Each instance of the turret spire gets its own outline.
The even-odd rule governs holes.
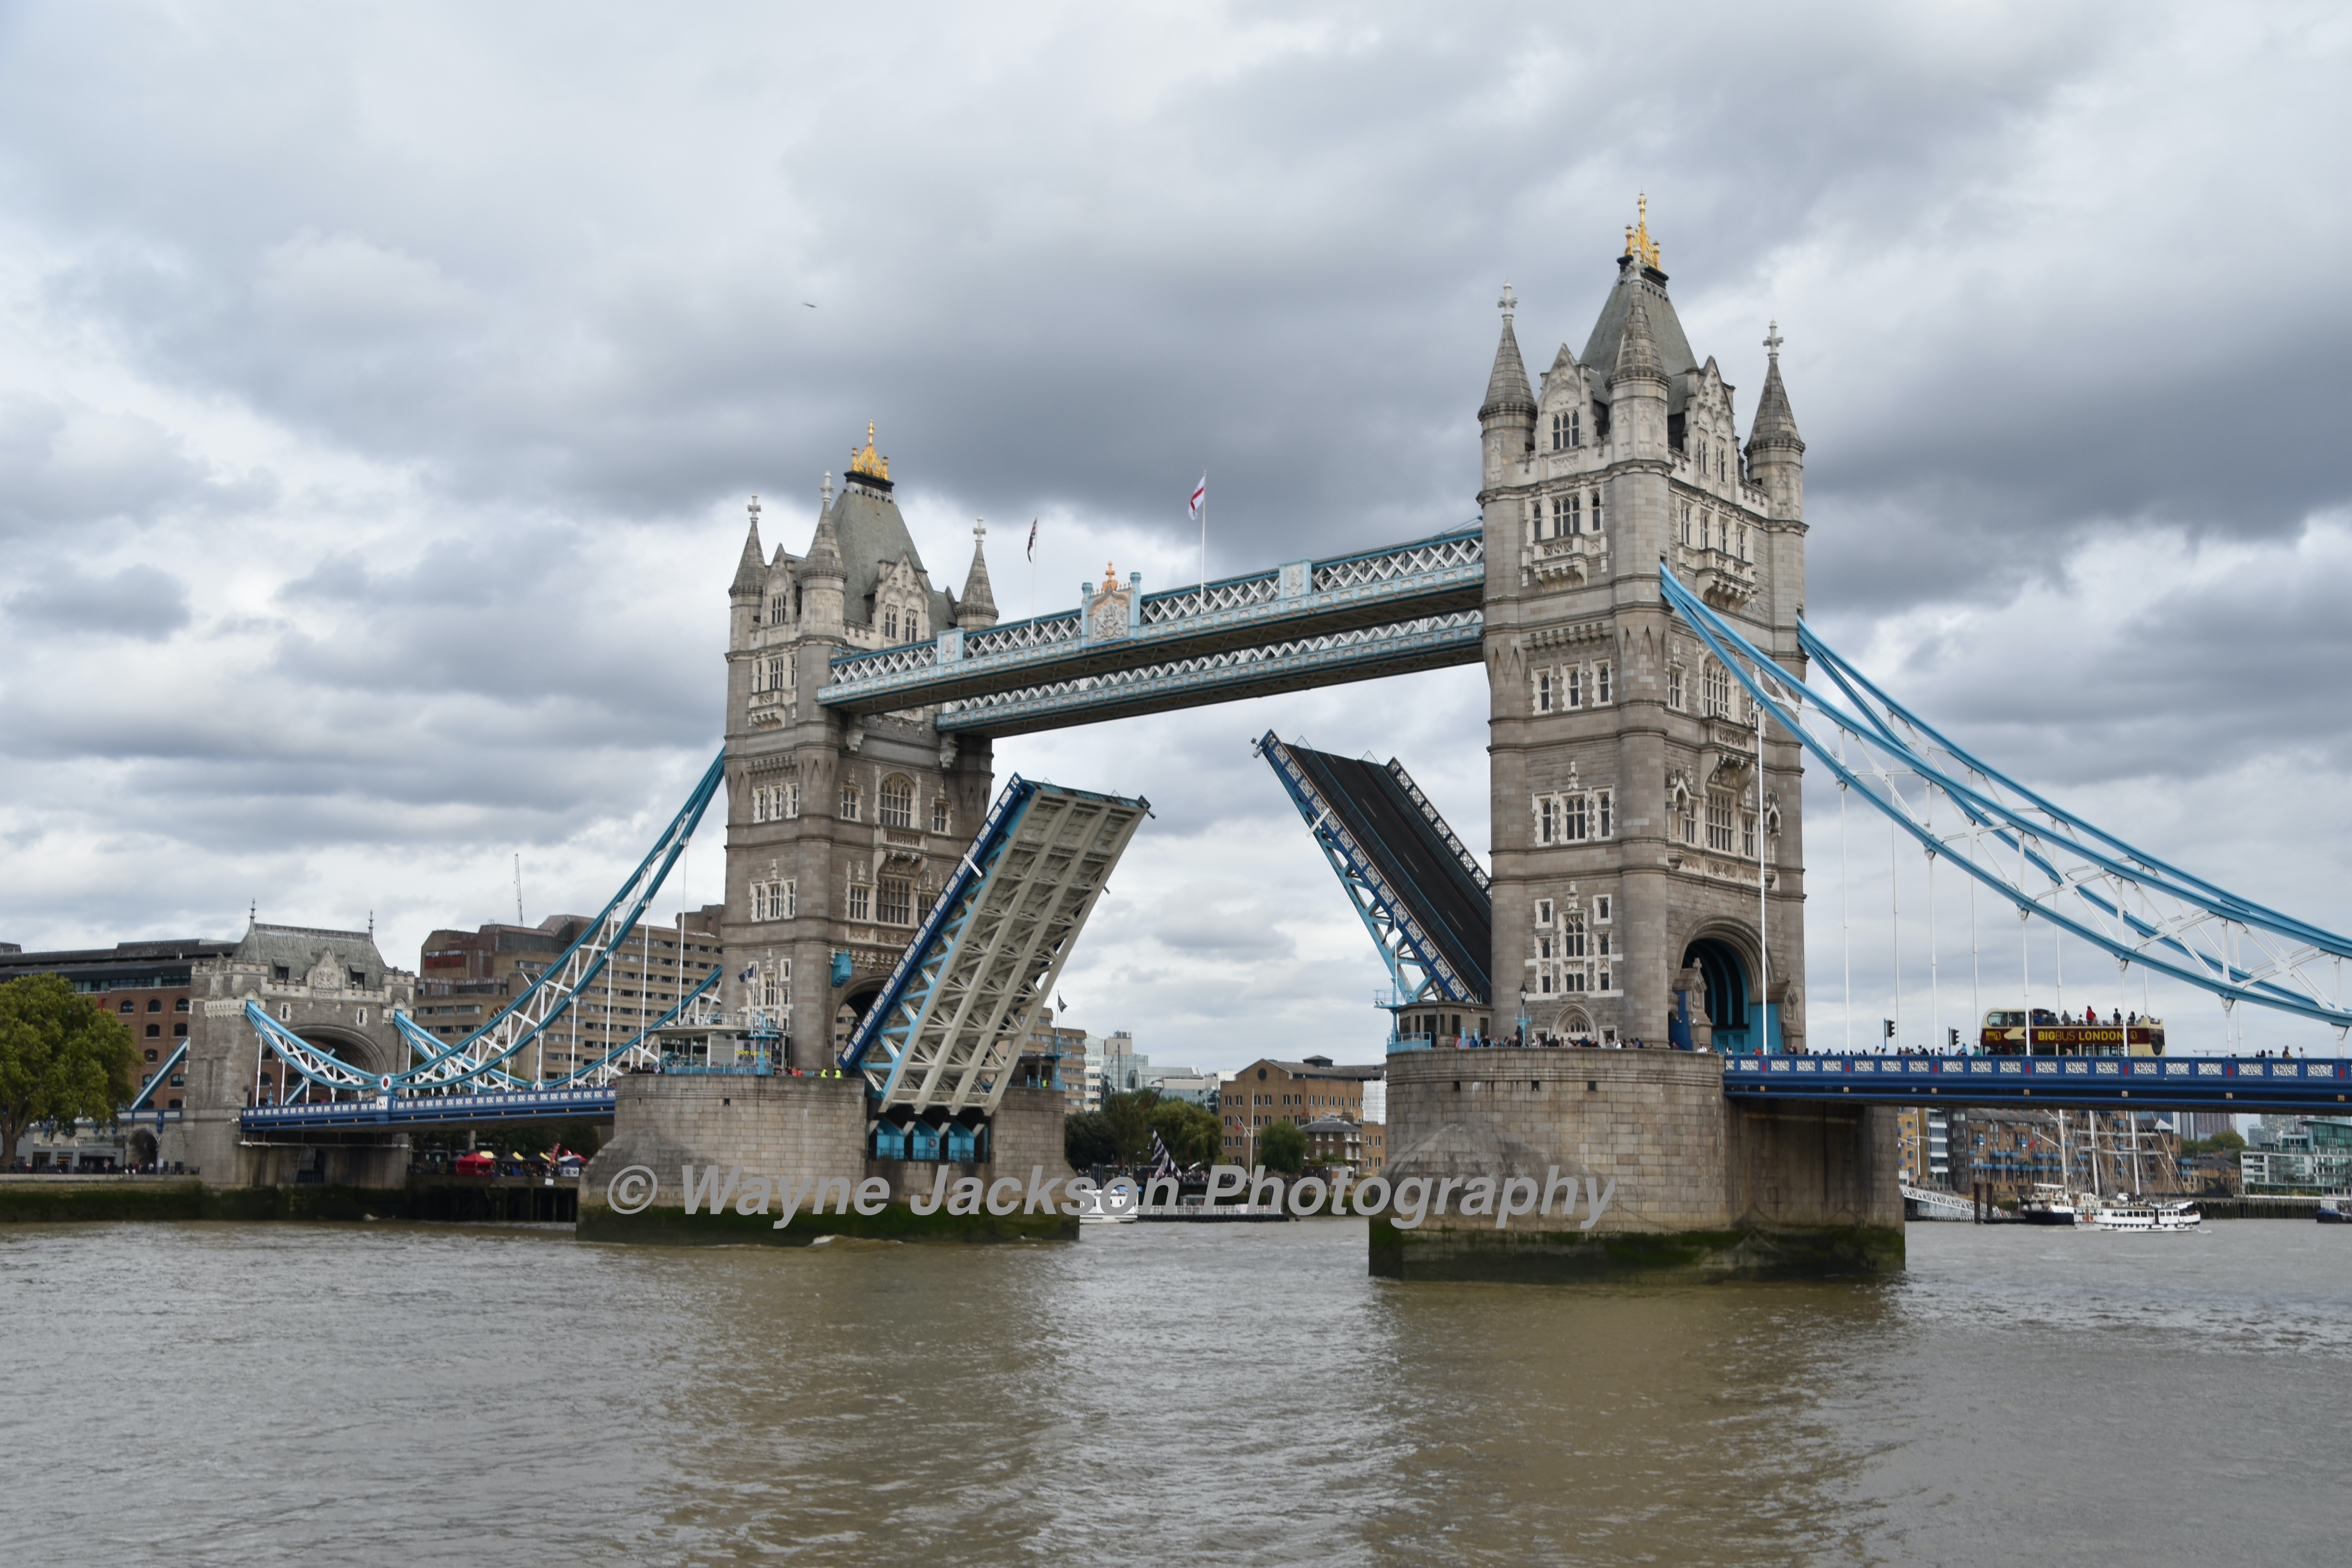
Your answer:
[[[1752,425],[1748,447],[1752,457],[1760,448],[1786,448],[1800,456],[1804,449],[1783,383],[1779,363],[1779,350],[1784,342],[1773,321],[1762,344],[1768,348],[1768,373]]]
[[[962,593],[957,604],[957,625],[968,630],[982,628],[995,624],[998,615],[984,556],[983,545],[985,534],[984,520],[976,520],[973,529],[974,546],[971,563]]]
[[[1664,380],[1664,371],[1653,332],[1646,305],[1637,298],[1630,306],[1609,380],[1612,385],[1632,376],[1646,376]]]
[[[755,493],[748,503],[750,523],[738,570],[730,586],[730,595],[757,597],[763,590],[765,560],[759,532],[760,501]]]
[[[1513,321],[1517,301],[1509,281],[1505,282],[1497,305],[1502,313],[1501,333],[1486,397],[1477,414],[1482,423],[1499,415],[1518,414],[1532,419],[1536,412],[1535,400],[1514,331]]]

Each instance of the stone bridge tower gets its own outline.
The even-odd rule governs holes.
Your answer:
[[[1513,330],[1514,297],[1505,286],[1501,338],[1480,416],[1486,563],[1485,653],[1491,689],[1495,1029],[1508,1030],[1522,986],[1531,1030],[1664,1042],[1679,993],[1687,994],[1697,1042],[1752,1050],[1768,1027],[1775,1046],[1804,1040],[1800,751],[1783,731],[1769,731],[1759,769],[1751,703],[1660,599],[1661,561],[1794,673],[1802,673],[1795,631],[1803,603],[1802,450],[1769,335],[1767,376],[1743,452],[1730,386],[1712,357],[1698,363],[1677,320],[1644,210],[1580,356],[1562,345],[1538,384],[1530,384]],[[1759,964],[1759,901],[1770,963]]]
[[[932,640],[949,627],[985,628],[997,618],[977,525],[972,561],[961,597],[934,586],[893,498],[887,459],[877,451],[870,425],[865,447],[854,452],[837,498],[827,477],[807,554],[762,553],[756,497],[742,557],[731,584],[726,733],[727,850],[722,1005],[731,1018],[765,1014],[789,1037],[792,1065],[819,1067],[874,995],[987,810],[993,778],[989,743],[939,734],[929,709],[863,718],[836,716],[814,700],[836,655]]]

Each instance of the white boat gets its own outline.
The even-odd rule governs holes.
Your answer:
[[[2193,1204],[2181,1201],[2158,1201],[2124,1194],[2112,1197],[2091,1197],[2081,1206],[2079,1224],[2089,1228],[2121,1231],[2176,1231],[2198,1227],[2201,1223],[2201,1214]]]
[[[1080,1225],[1136,1224],[1139,1218],[1140,1198],[1133,1186],[1115,1179],[1108,1188],[1084,1192],[1077,1194]]]

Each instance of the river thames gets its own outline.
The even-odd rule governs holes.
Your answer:
[[[2146,1237],[1912,1224],[1909,1270],[1891,1282],[1580,1289],[1390,1283],[1368,1279],[1360,1221],[1277,1226],[1090,1227],[1079,1243],[980,1247],[838,1242],[811,1249],[662,1249],[579,1245],[564,1230],[276,1225],[21,1226],[0,1232],[0,1312],[10,1353],[0,1393],[8,1561],[244,1563],[1370,1563],[1967,1562],[2342,1562],[2352,1548],[2346,1485],[2352,1447],[2352,1232],[2288,1222],[2215,1222],[2193,1236]]]

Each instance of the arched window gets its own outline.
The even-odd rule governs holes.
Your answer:
[[[933,834],[946,835],[950,830],[950,820],[949,805],[945,795],[934,796],[931,805],[930,829]]]
[[[880,787],[880,819],[885,827],[912,828],[914,793],[912,782],[905,776],[893,774],[885,779]]]
[[[894,607],[885,610],[883,634],[886,640],[893,642],[897,641],[898,631],[898,613]]]

